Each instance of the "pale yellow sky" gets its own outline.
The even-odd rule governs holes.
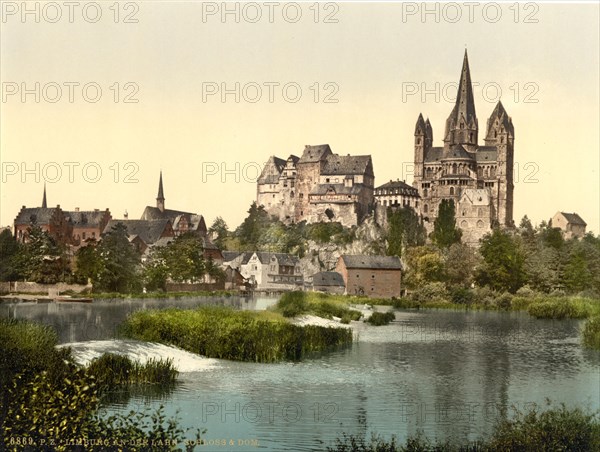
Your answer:
[[[81,2],[70,7],[62,2],[28,2],[29,12],[23,15],[22,2],[2,2],[0,75],[2,83],[0,130],[1,187],[0,192],[0,225],[10,225],[22,205],[39,207],[46,179],[49,204],[71,209],[109,208],[116,219],[128,210],[130,218],[139,218],[145,206],[155,204],[159,172],[162,168],[167,207],[202,213],[209,224],[220,214],[234,229],[255,197],[257,169],[272,155],[301,154],[305,144],[329,143],[335,153],[372,154],[377,185],[396,177],[412,183],[413,129],[420,111],[432,121],[435,145],[441,145],[444,123],[451,109],[466,44],[468,50],[478,118],[482,143],[488,117],[500,97],[515,126],[515,220],[526,214],[536,222],[549,219],[557,210],[580,213],[594,232],[600,232],[599,125],[599,4],[478,4],[470,10],[469,3],[429,4],[425,16],[422,3],[271,3],[227,4],[227,15],[221,2],[118,2]],[[222,88],[231,90],[222,102]]]

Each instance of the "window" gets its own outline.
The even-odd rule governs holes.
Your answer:
[[[424,213],[428,213],[428,206],[426,203],[423,208],[424,212]]]
[[[82,238],[85,239],[86,239],[86,232],[82,232]]]
[[[450,195],[454,195],[455,193],[454,187],[450,187]]]

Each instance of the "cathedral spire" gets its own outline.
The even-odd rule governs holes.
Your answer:
[[[474,100],[467,50],[465,50],[459,85],[455,105],[446,122],[446,131],[444,141],[450,145],[460,144],[469,145],[476,145],[478,128]]]
[[[162,213],[165,209],[165,201],[163,188],[162,171],[160,171],[159,183],[158,194],[156,199],[157,203],[157,207]]]
[[[42,208],[47,208],[47,204],[46,189],[46,184],[44,183],[43,197],[42,204]]]

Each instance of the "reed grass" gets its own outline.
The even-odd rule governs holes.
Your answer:
[[[587,320],[583,327],[582,336],[583,344],[588,347],[593,349],[600,350],[600,315],[595,315]]]
[[[132,360],[126,356],[109,353],[102,354],[102,356],[91,361],[87,368],[87,373],[95,378],[96,384],[101,387],[114,387],[118,385],[143,384],[148,384],[159,383],[163,385],[169,385],[175,383],[179,372],[174,368],[172,359],[156,359],[152,358],[144,364]]]
[[[283,360],[299,360],[311,354],[352,344],[352,332],[344,328],[336,328],[316,326],[300,326],[289,323],[280,313],[264,311],[242,311],[221,307],[201,307],[193,310],[170,309],[138,311],[130,315],[124,323],[122,330],[124,335],[135,339],[174,345],[188,351],[209,357],[242,361],[265,362],[275,362]]]

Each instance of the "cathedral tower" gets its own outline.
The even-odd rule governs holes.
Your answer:
[[[467,151],[472,152],[476,151],[478,136],[478,122],[476,116],[474,100],[467,51],[465,50],[460,80],[455,105],[452,111],[446,121],[446,125],[444,137],[444,146],[447,151],[455,145],[461,144]]]

